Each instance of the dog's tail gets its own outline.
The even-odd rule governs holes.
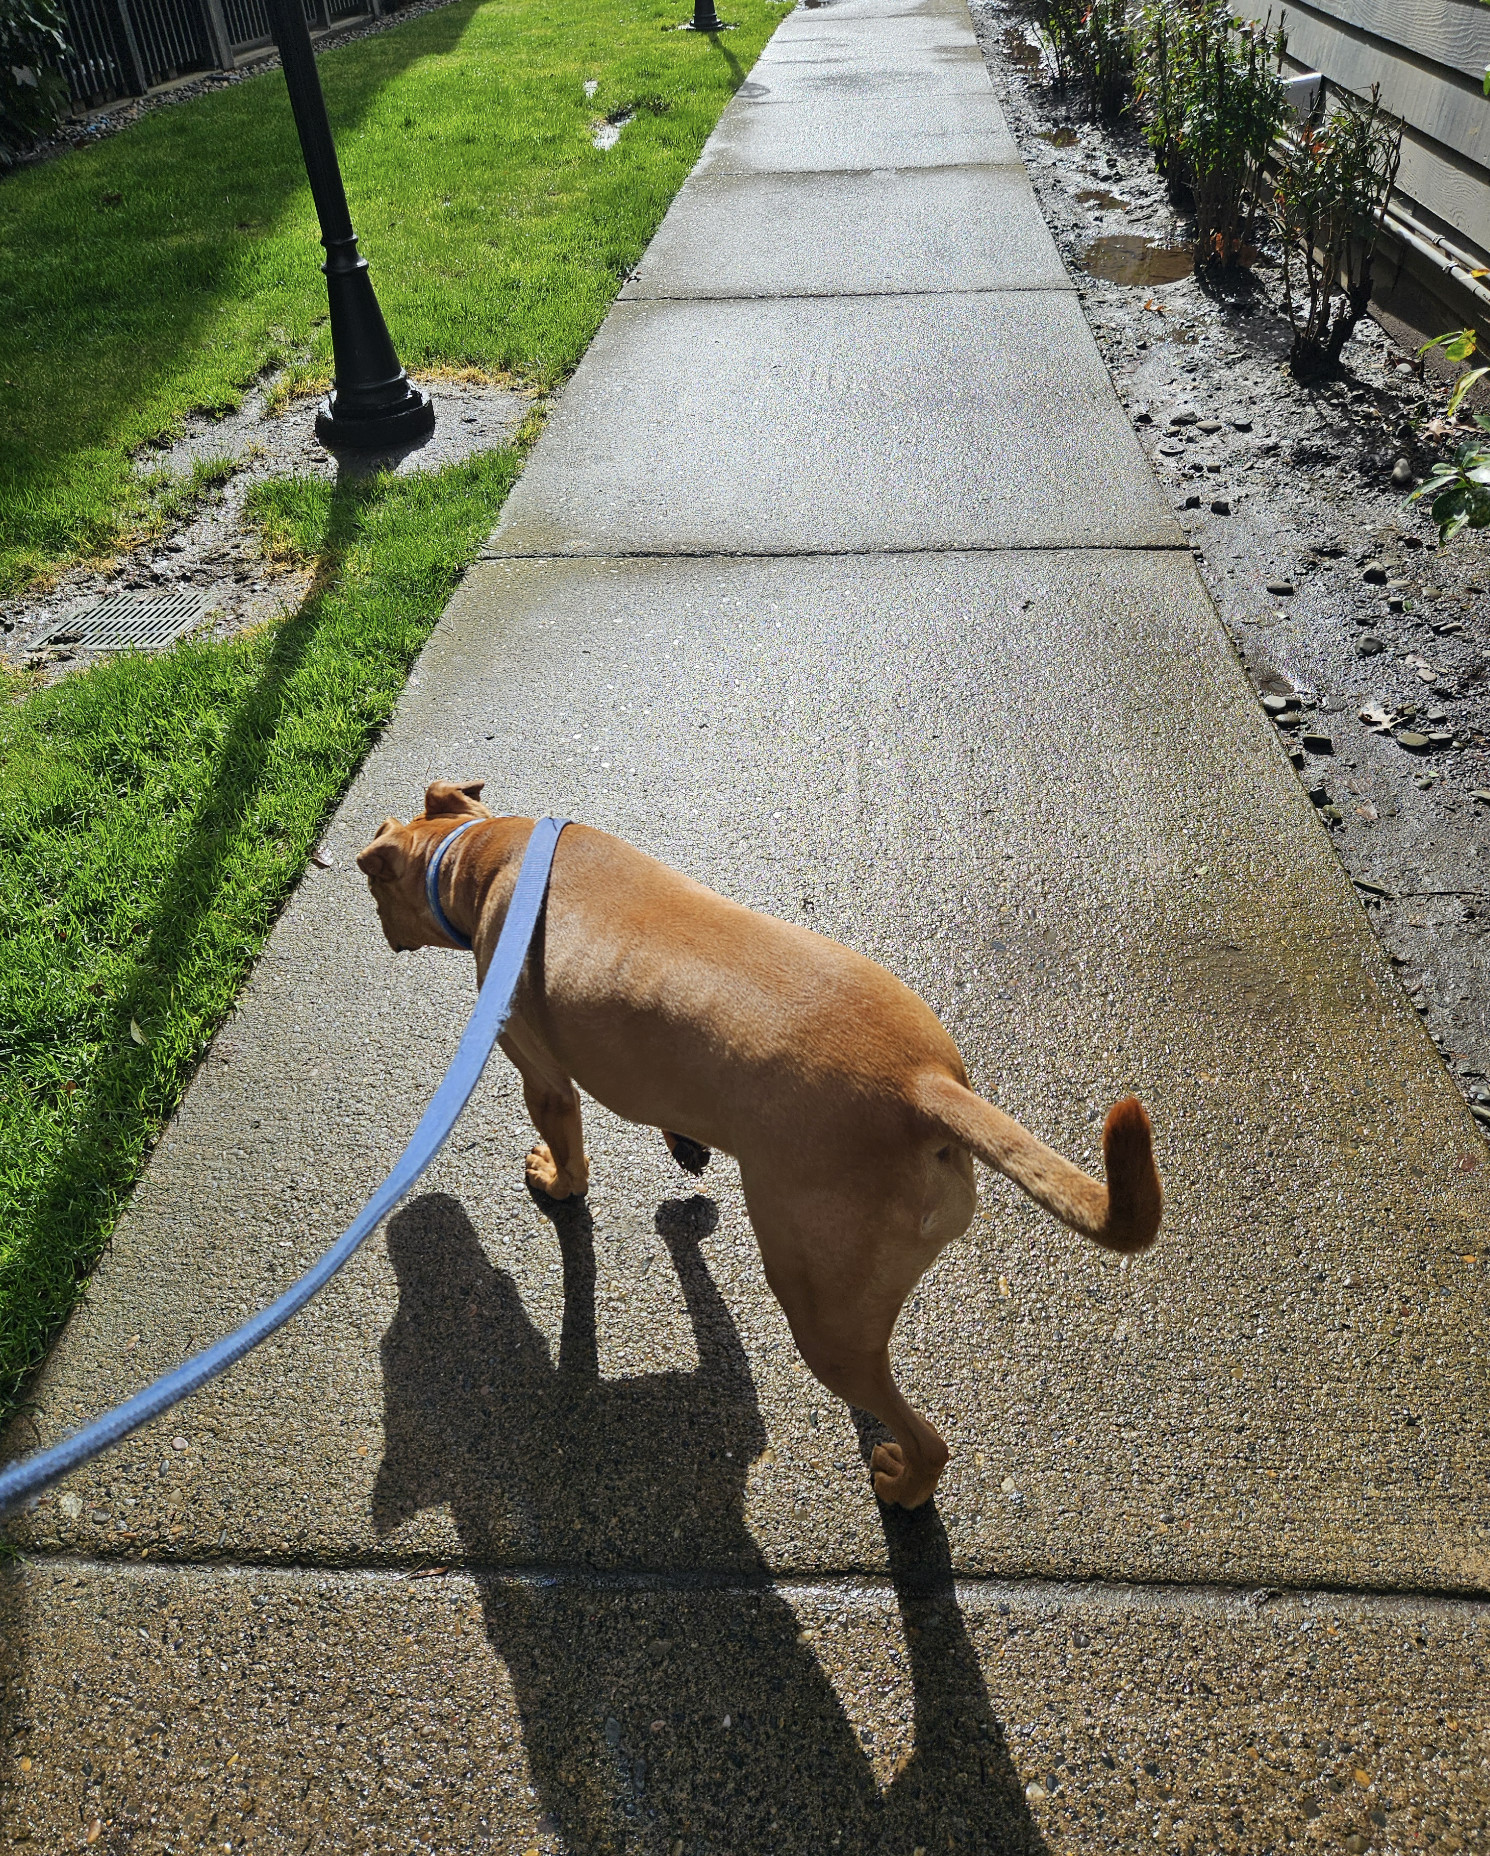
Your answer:
[[[1162,1189],[1153,1154],[1151,1123],[1142,1103],[1132,1095],[1117,1101],[1106,1116],[1103,1138],[1107,1185],[1101,1184],[1029,1133],[1022,1125],[941,1072],[926,1071],[917,1082],[920,1107],[938,1127],[1006,1177],[1065,1224],[1110,1249],[1130,1254],[1149,1246],[1157,1234],[1162,1213]]]

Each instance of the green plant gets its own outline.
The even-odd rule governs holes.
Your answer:
[[[68,102],[68,86],[56,67],[68,51],[65,17],[57,0],[0,0],[0,168],[12,165],[16,157],[55,131]]]
[[[1196,269],[1203,277],[1224,278],[1254,243],[1264,205],[1263,168],[1287,108],[1275,74],[1287,46],[1284,30],[1237,20],[1223,0],[1146,0],[1132,19],[1137,94],[1147,137],[1174,198],[1192,205],[1196,222]]]
[[[1038,11],[1039,22],[1049,44],[1058,82],[1078,85],[1090,107],[1106,118],[1117,116],[1127,105],[1133,85],[1132,47],[1127,24],[1126,0],[1043,0]]]
[[[1477,354],[1478,340],[1477,331],[1470,327],[1461,330],[1451,331],[1423,345],[1418,351],[1421,356],[1436,348],[1442,348],[1448,360],[1461,364],[1473,360]],[[1478,381],[1490,375],[1490,366],[1482,366],[1466,370],[1456,381],[1446,411],[1447,417],[1451,420],[1457,417],[1465,397]]]
[[[1441,546],[1465,528],[1481,529],[1490,526],[1490,440],[1473,436],[1459,446],[1451,459],[1437,461],[1428,480],[1413,493],[1409,500],[1429,499],[1431,517],[1438,528]],[[1448,359],[1462,364],[1474,360],[1478,349],[1478,335],[1474,328],[1451,331],[1426,344],[1418,352],[1425,356],[1432,348],[1442,348]],[[1449,421],[1459,416],[1466,394],[1481,380],[1490,375],[1490,365],[1469,368],[1457,378],[1446,410]],[[1476,413],[1473,424],[1490,434],[1490,418]]]
[[[1460,445],[1451,459],[1437,461],[1429,478],[1409,499],[1429,498],[1431,516],[1437,527],[1441,546],[1467,527],[1474,529],[1490,528],[1490,436],[1473,438]],[[1475,415],[1474,423],[1490,435],[1490,417]]]
[[[1284,139],[1274,198],[1276,222],[1281,236],[1285,300],[1294,332],[1289,364],[1296,377],[1306,381],[1332,368],[1370,300],[1374,252],[1400,161],[1402,125],[1381,109],[1379,87],[1374,87],[1368,101],[1341,93],[1323,125],[1305,126]]]

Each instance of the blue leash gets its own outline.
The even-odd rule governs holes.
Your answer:
[[[536,823],[530,837],[488,974],[450,1066],[398,1162],[344,1233],[289,1290],[231,1334],[191,1358],[121,1404],[51,1448],[0,1470],[0,1515],[40,1493],[206,1385],[291,1319],[340,1269],[432,1163],[465,1106],[506,1023],[546,894],[557,842],[567,820],[545,817]],[[443,842],[436,854],[435,869],[447,846],[468,827],[462,826]]]

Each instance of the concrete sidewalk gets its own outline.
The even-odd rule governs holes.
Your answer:
[[[1170,1192],[1164,1240],[1127,1269],[1081,1245],[1000,1184],[904,1313],[898,1370],[955,1452],[934,1510],[880,1514],[851,1416],[807,1377],[763,1280],[732,1167],[718,1161],[694,1194],[653,1135],[591,1111],[592,1196],[546,1224],[521,1184],[529,1132],[514,1076],[499,1062],[423,1190],[309,1311],[213,1390],[37,1508],[4,1594],[5,1829],[38,1848],[698,1853],[1484,1848],[1490,1825],[1490,1544],[1485,1353],[1490,1213],[1485,1147],[1407,1002],[1240,671],[1101,366],[1000,117],[961,0],[838,0],[785,19],[586,358],[326,841],[334,868],[310,872],[148,1173],[11,1449],[53,1439],[258,1307],[325,1245],[396,1155],[442,1070],[473,998],[464,956],[389,956],[352,857],[385,813],[410,814],[430,778],[484,774],[498,809],[565,812],[617,831],[725,892],[858,945],[922,991],[958,1037],[977,1087],[1089,1164],[1108,1102],[1131,1086],[1151,1104]]]

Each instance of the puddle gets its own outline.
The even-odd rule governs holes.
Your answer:
[[[1076,130],[1068,126],[1063,126],[1053,130],[1037,132],[1038,138],[1056,147],[1065,148],[1077,145],[1079,138]]]
[[[1110,192],[1100,189],[1087,189],[1076,192],[1075,197],[1079,203],[1100,205],[1104,210],[1113,210],[1126,209],[1130,202]]]
[[[607,151],[616,145],[624,128],[633,119],[634,111],[627,110],[613,120],[607,120],[596,129],[592,137],[593,144],[597,150]]]
[[[1019,29],[1009,28],[1003,33],[1003,51],[1010,62],[1024,69],[1038,69],[1042,60],[1041,49],[1029,41]]]
[[[1127,285],[1150,285],[1174,282],[1192,274],[1194,267],[1193,247],[1189,245],[1161,245],[1150,239],[1133,234],[1115,234],[1096,239],[1083,252],[1081,262],[1089,273],[1104,280]]]

